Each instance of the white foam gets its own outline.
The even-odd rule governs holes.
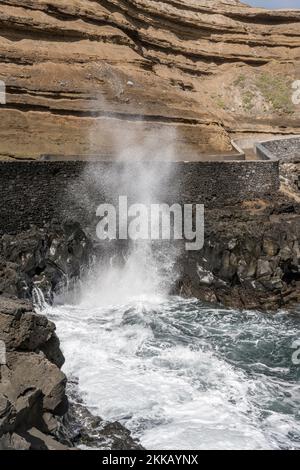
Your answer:
[[[193,304],[178,300],[178,308],[174,310],[177,300],[157,300],[153,304],[148,297],[146,302],[141,301],[113,307],[92,308],[88,306],[65,306],[48,310],[48,315],[55,320],[66,359],[65,370],[68,376],[77,376],[79,380],[79,391],[90,410],[106,419],[122,421],[142,443],[147,449],[266,449],[279,448],[283,441],[288,442],[287,433],[296,426],[293,416],[287,416],[279,412],[269,413],[267,419],[263,420],[256,402],[270,392],[266,376],[249,378],[243,370],[232,365],[219,354],[216,348],[211,348],[208,338],[195,338],[183,335],[178,315],[180,311],[184,324],[185,307],[189,315]]]

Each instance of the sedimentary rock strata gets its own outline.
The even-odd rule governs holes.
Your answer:
[[[0,6],[0,79],[5,81],[7,88],[7,104],[0,107],[0,153],[2,157],[35,157],[44,153],[74,154],[79,153],[115,154],[116,133],[111,133],[112,128],[124,133],[133,132],[139,139],[162,128],[174,128],[177,132],[176,142],[178,154],[224,151],[230,150],[230,135],[263,132],[281,133],[300,132],[299,108],[292,103],[292,82],[300,76],[300,37],[299,32],[300,12],[273,11],[251,8],[237,1],[137,0],[115,0],[109,1],[71,0],[3,0]]]

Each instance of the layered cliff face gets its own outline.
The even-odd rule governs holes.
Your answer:
[[[129,130],[141,137],[165,128],[177,130],[177,149],[180,157],[190,151],[199,153],[230,150],[230,134],[265,133],[300,133],[300,108],[292,103],[292,83],[300,77],[300,11],[270,11],[252,8],[234,0],[96,0],[3,0],[0,5],[0,80],[5,81],[7,89],[7,104],[0,106],[0,156],[5,157],[36,157],[43,153],[73,154],[98,152],[108,155],[115,151],[116,134],[112,129],[125,133]]]

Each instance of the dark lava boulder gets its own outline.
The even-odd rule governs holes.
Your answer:
[[[298,204],[293,204],[290,200],[290,210],[286,211],[286,204],[280,201],[272,203],[261,201],[255,201],[235,206],[206,212],[205,229],[205,243],[203,249],[197,252],[186,252],[180,260],[180,267],[182,275],[177,286],[177,291],[184,295],[193,296],[206,301],[217,302],[230,307],[269,310],[276,310],[283,307],[289,307],[300,301],[300,209]]]
[[[61,426],[59,418],[65,414],[68,408],[68,403],[66,395],[66,378],[60,368],[64,361],[55,332],[55,325],[43,315],[34,313],[32,305],[29,301],[0,297],[0,342],[1,346],[0,367],[0,448],[5,449],[13,448],[20,449],[55,448],[56,434]],[[60,446],[59,441],[56,446]]]
[[[92,244],[77,222],[67,222],[61,226],[55,223],[40,229],[33,227],[29,230],[15,235],[3,235],[0,241],[0,295],[31,299],[34,288],[41,290],[47,302],[51,302],[53,293],[58,291],[67,283],[78,278],[82,269],[88,265],[92,252]]]

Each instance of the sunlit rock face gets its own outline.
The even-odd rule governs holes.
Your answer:
[[[229,151],[231,135],[259,132],[285,133],[300,132],[299,106],[292,103],[292,85],[300,75],[299,11],[269,11],[249,7],[237,1],[147,0],[97,0],[4,0],[0,6],[0,80],[5,81],[7,89],[7,104],[0,107],[0,157],[35,157],[44,153],[68,154],[89,153],[115,154],[115,134],[109,133],[112,128],[126,134],[131,131],[141,138],[164,127],[176,129],[177,151],[182,156],[190,151],[200,153]]]

